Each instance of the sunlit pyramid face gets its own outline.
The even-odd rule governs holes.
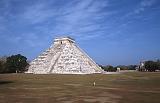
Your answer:
[[[42,74],[49,74],[53,73],[60,74],[85,74],[100,73],[104,71],[89,57],[89,56],[76,45],[74,39],[73,39],[69,37],[62,37],[54,39],[54,42],[49,49],[48,49],[36,58],[36,59],[31,62],[27,73]]]

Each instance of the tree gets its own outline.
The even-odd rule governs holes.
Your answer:
[[[146,61],[145,64],[146,71],[147,70],[149,71],[152,72],[158,69],[158,66],[157,62],[151,61]]]
[[[4,56],[2,57],[0,57],[0,73],[5,73],[5,68],[6,58],[8,57]]]
[[[157,60],[158,70],[160,70],[160,60],[159,59]]]
[[[0,73],[3,73],[4,71],[4,65],[3,61],[0,61]]]
[[[26,71],[26,66],[28,65],[27,60],[27,58],[26,57],[21,55],[22,54],[16,54],[18,55],[13,55],[9,57],[8,56],[6,61],[6,65],[5,69],[6,67],[6,72],[9,73],[14,73],[18,72],[18,73]]]
[[[122,70],[128,70],[130,69],[126,66],[124,65],[120,65],[116,67],[119,68]]]
[[[137,65],[128,65],[127,68],[128,66],[128,70],[136,70]]]
[[[110,72],[116,72],[117,70],[117,69],[110,65],[106,65],[108,66],[104,66],[101,68],[105,71]]]

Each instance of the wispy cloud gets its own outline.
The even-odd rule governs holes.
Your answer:
[[[35,24],[44,23],[47,25],[42,25],[37,28],[44,28],[44,32],[45,31],[51,35],[55,35],[60,34],[64,35],[66,34],[72,36],[76,38],[81,37],[81,38],[95,37],[95,34],[97,38],[96,30],[100,30],[103,24],[99,23],[102,19],[111,14],[110,12],[104,12],[103,9],[104,8],[108,6],[108,1],[106,0],[107,1],[99,0],[101,1],[95,0],[82,0],[78,1],[75,1],[69,2],[63,5],[63,7],[60,7],[52,8],[46,4],[45,3],[41,3],[29,6],[30,7],[27,7],[23,14],[22,16],[21,14],[22,19],[25,19],[29,22],[27,23]],[[56,6],[54,3],[53,4],[53,6]],[[50,29],[46,29],[46,27],[48,28]]]
[[[41,41],[39,40],[41,39],[37,34],[31,33],[25,33],[21,36],[23,37],[23,42],[27,44],[31,47],[39,47],[44,45],[44,41]],[[44,38],[42,39],[44,40]]]
[[[101,1],[103,2],[98,2],[94,0],[82,0],[74,4],[70,4],[61,9],[63,15],[60,15],[58,18],[56,27],[53,30],[53,34],[57,33],[57,32],[61,34],[66,34],[66,33],[76,38],[80,37],[87,38],[92,36],[96,34],[95,29],[96,30],[100,30],[101,26],[101,23],[96,23],[99,22],[103,17],[104,19],[105,15],[103,11],[102,13],[103,8],[107,6],[108,4],[107,2]],[[93,33],[94,31],[95,33]],[[66,9],[67,8],[69,9]]]
[[[125,15],[124,16],[123,18],[131,17],[132,16],[136,16],[143,12],[150,7],[156,3],[156,0],[141,0],[143,1],[139,2],[137,6],[135,6],[133,10],[129,12]]]
[[[48,18],[53,18],[55,13],[55,11],[48,8],[47,5],[46,5],[43,3],[37,3],[39,4],[35,4],[30,6],[25,9],[23,14],[21,15],[22,19],[26,20],[27,21],[32,24],[34,24],[46,22],[46,20],[50,19]]]
[[[146,13],[144,12],[150,10],[153,5],[156,4],[157,0],[142,0],[138,2],[137,2],[129,8],[127,9],[130,9],[125,11],[128,11],[123,14],[125,15],[118,16],[118,19],[116,19],[116,23],[114,23],[119,25],[115,28],[118,28],[113,32],[111,32],[113,33],[107,36],[110,36],[115,37],[115,35],[119,36],[118,35],[128,31],[128,28],[130,28],[134,26],[135,25],[139,26],[138,25],[138,22],[137,22],[138,20],[140,24],[143,20],[144,21],[148,20],[152,18],[152,16],[146,16],[150,13],[153,13],[151,12]],[[123,34],[123,36],[125,35],[129,35],[127,34]],[[124,38],[124,40],[126,39],[128,38]],[[132,32],[129,33],[132,34]],[[137,24],[135,24],[136,22]]]
[[[155,0],[144,0],[141,2],[140,3],[139,7],[134,10],[133,13],[134,14],[138,14],[144,11],[146,11],[144,10],[151,6],[157,1]]]
[[[131,18],[141,13],[151,6],[157,1],[155,0],[143,0],[136,5],[131,11],[127,12],[127,14],[122,16],[123,19],[120,19],[120,15],[115,18],[114,18],[119,11],[120,10],[113,10],[107,9],[112,5],[109,0],[75,0],[57,5],[58,0],[57,1],[43,2],[41,0],[38,2],[34,3],[30,5],[25,5],[25,6],[22,11],[13,16],[15,16],[17,21],[20,21],[20,25],[25,26],[21,29],[33,27],[29,30],[25,29],[25,33],[23,32],[19,32],[15,34],[19,35],[17,36],[22,38],[24,42],[28,43],[28,45],[33,46],[40,45],[43,43],[38,42],[38,39],[43,38],[47,38],[44,40],[48,40],[48,38],[52,38],[56,36],[62,36],[67,35],[72,37],[76,39],[77,40],[90,40],[96,38],[104,37],[105,38],[115,37],[122,33],[128,26],[130,24],[133,22],[131,19],[127,20],[126,18]],[[7,9],[10,4],[10,2],[6,2],[4,9],[5,7],[9,13],[9,9]],[[4,23],[1,23],[0,28],[0,30],[5,29],[5,25],[3,25]],[[0,22],[2,21],[4,22],[4,16],[0,16]],[[19,39],[15,39],[16,41],[21,40]]]
[[[114,0],[0,0],[0,45],[0,54],[13,53],[18,52],[16,53],[22,52],[32,58],[50,45],[54,37],[59,36],[65,36],[65,35],[73,37],[82,47],[87,43],[88,44],[84,46],[94,54],[92,55],[99,56],[106,58],[100,60],[104,62],[110,57],[113,57],[119,54],[119,55],[124,54],[120,61],[126,56],[126,52],[136,53],[136,48],[143,48],[145,49],[142,54],[149,53],[146,55],[155,54],[148,51],[158,51],[159,45],[157,45],[159,42],[159,27],[160,23],[158,18],[160,14],[160,4],[159,0],[120,0],[122,1]],[[139,52],[139,49],[137,49],[138,53],[134,55],[130,54],[135,58]],[[97,48],[92,46],[93,45],[98,45]],[[146,44],[149,45],[146,51]],[[102,52],[98,50],[103,49]],[[98,43],[101,43],[99,47]],[[111,47],[114,45],[116,47]],[[122,52],[117,52],[117,50]],[[147,42],[150,41],[150,43]]]

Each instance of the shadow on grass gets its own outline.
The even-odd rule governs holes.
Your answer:
[[[0,81],[0,85],[8,84],[13,83],[12,81]]]

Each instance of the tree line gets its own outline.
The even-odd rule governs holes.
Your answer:
[[[20,54],[16,54],[18,55],[14,55],[7,57],[1,57],[0,60],[0,73],[22,73],[26,71],[27,71],[27,66],[29,66],[28,61],[27,63],[27,58],[24,56]]]
[[[115,67],[111,65],[107,65],[105,66],[100,65],[100,66],[104,71],[111,72],[116,72],[118,67],[119,68],[121,69],[119,70],[131,70],[146,71],[151,72],[160,71],[160,60],[159,59],[156,61],[151,60],[145,61],[144,60],[144,64],[142,67],[140,63],[140,65],[129,65],[125,66],[127,65],[123,65],[115,66]]]
[[[154,72],[160,70],[160,60],[159,59],[156,61],[151,61],[153,60],[146,61],[144,62],[144,66],[140,67],[139,70],[140,71],[145,71]]]
[[[118,67],[119,68],[121,69],[119,70],[136,70],[137,65],[126,65],[128,66],[124,65],[120,65],[113,67],[115,66],[109,65],[104,66],[100,65],[100,66],[104,71],[111,72],[116,72]]]
[[[6,57],[0,57],[0,73],[22,73],[26,71],[27,71],[27,66],[28,68],[29,64],[27,61],[27,57],[24,56],[20,54],[16,54],[18,55],[13,55]],[[145,61],[143,66],[140,65],[142,64],[138,65],[129,65],[127,66],[123,65],[115,66],[115,67],[111,65],[107,65],[105,66],[99,65],[104,71],[111,72],[116,72],[118,67],[119,68],[121,69],[119,70],[136,70],[136,69],[140,71],[146,71],[153,72],[159,70],[160,72],[160,60],[155,61],[149,60],[150,61]]]

